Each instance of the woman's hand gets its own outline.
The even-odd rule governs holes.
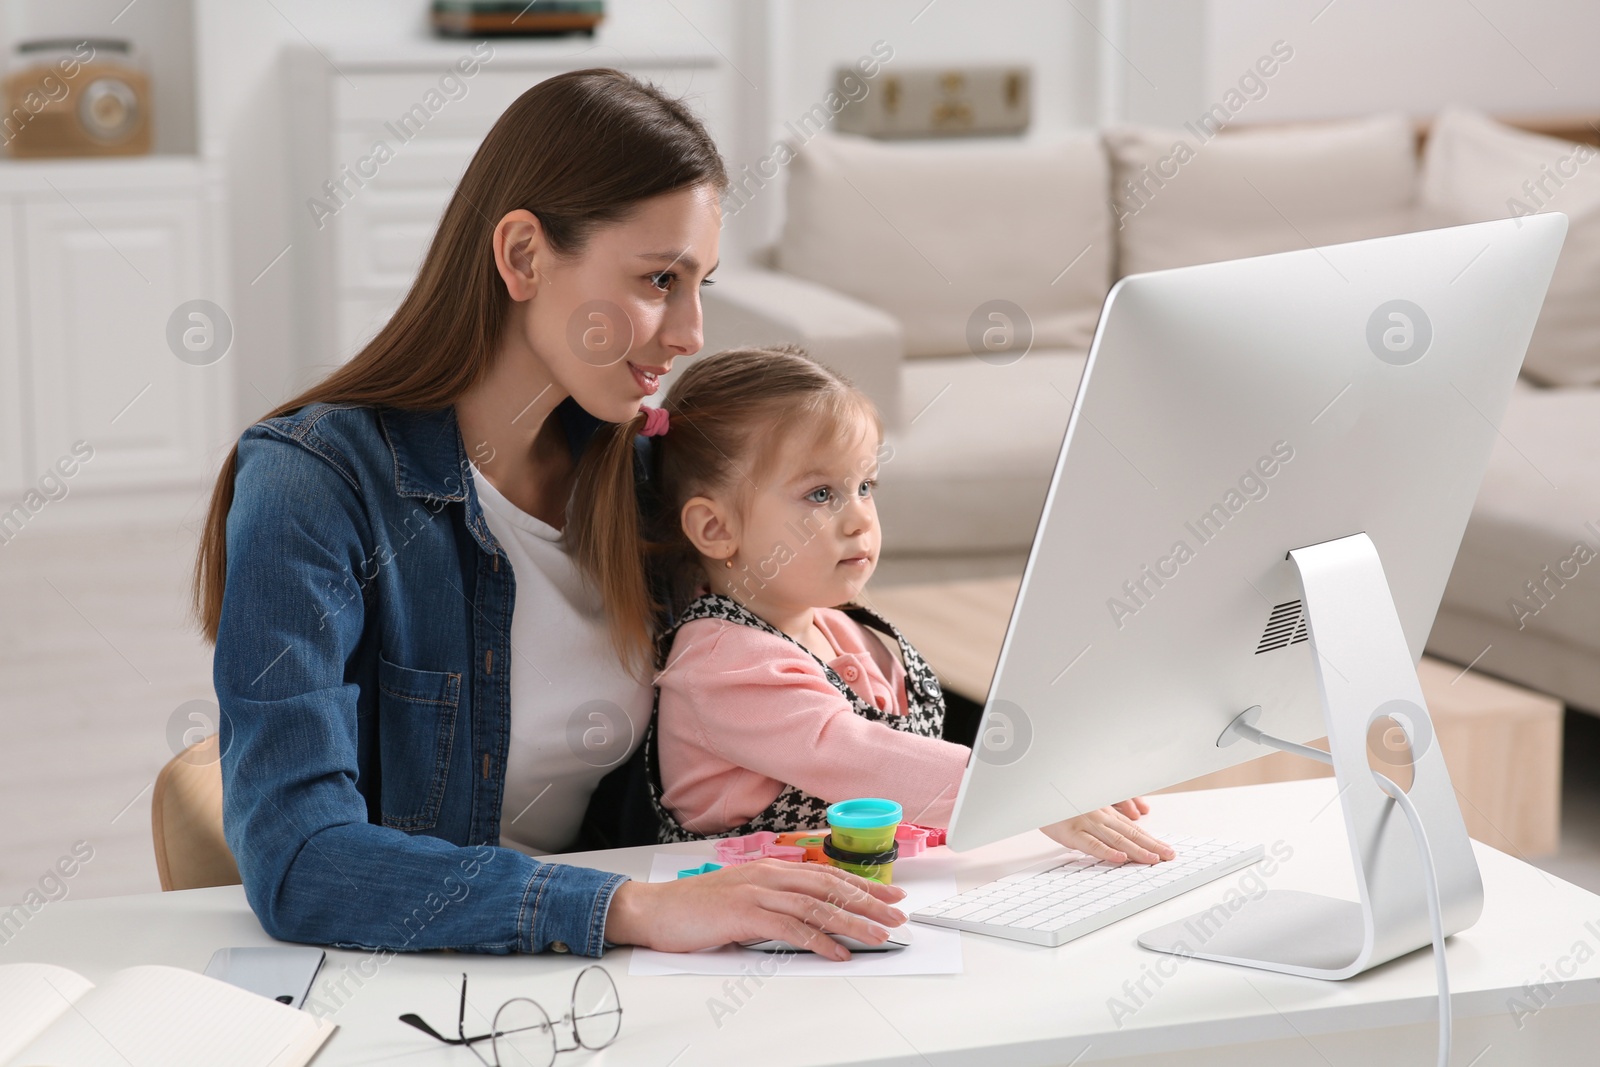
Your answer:
[[[1151,810],[1143,797],[1136,797],[1112,806],[1104,807],[1040,829],[1053,840],[1100,859],[1120,863],[1131,859],[1146,863],[1172,858],[1177,854],[1171,847],[1135,824],[1134,820]]]
[[[888,938],[884,926],[900,926],[908,917],[890,903],[904,899],[906,891],[824,865],[767,858],[671,882],[624,881],[614,893],[606,920],[605,937],[613,943],[638,945],[664,951],[683,952],[748,940],[777,939],[837,961],[851,958],[847,949],[826,935],[829,931],[877,945]]]

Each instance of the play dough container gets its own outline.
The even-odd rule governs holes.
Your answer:
[[[891,884],[893,864],[898,855],[898,845],[893,842],[887,850],[877,853],[859,853],[838,848],[833,834],[824,838],[824,850],[830,864],[843,870],[886,884]]]
[[[878,798],[857,798],[832,804],[826,810],[826,816],[831,832],[833,845],[840,851],[872,855],[883,853],[894,847],[896,830],[902,819],[902,806],[896,801]]]

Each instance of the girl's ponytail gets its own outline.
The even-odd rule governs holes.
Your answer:
[[[598,588],[612,643],[624,667],[643,682],[654,667],[654,647],[651,621],[660,609],[651,596],[636,493],[635,436],[644,427],[645,415],[643,411],[627,422],[602,425],[589,442],[579,463],[563,536],[568,553],[581,572]]]

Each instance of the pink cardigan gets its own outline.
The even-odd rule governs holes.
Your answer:
[[[906,822],[947,826],[970,749],[965,746],[897,730],[857,715],[808,651],[792,641],[743,624],[719,619],[696,619],[680,627],[665,665],[655,680],[660,689],[658,729],[662,803],[685,828],[708,835],[737,827],[765,809],[788,783],[831,802],[854,797],[885,797],[902,803]],[[827,662],[855,692],[881,709],[907,715],[905,672],[897,654],[838,609],[815,609],[815,622],[839,654]]]

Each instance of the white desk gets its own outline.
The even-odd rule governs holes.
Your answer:
[[[1433,1063],[1436,1022],[1432,961],[1423,950],[1339,984],[1148,953],[1134,944],[1136,933],[1218,902],[1242,875],[1237,873],[1054,950],[963,934],[965,974],[951,976],[769,979],[717,1026],[708,1005],[730,979],[687,976],[630,978],[626,948],[608,953],[604,961],[619,986],[625,1016],[616,1045],[603,1052],[562,1054],[557,1067],[850,1063],[911,1065],[1119,1063],[1149,1065],[1413,1065]],[[1480,922],[1450,940],[1449,958],[1456,1017],[1456,1063],[1478,1066],[1594,1064],[1600,1029],[1600,898],[1486,846],[1476,846],[1487,898]],[[566,956],[397,955],[379,967],[363,952],[331,950],[317,989],[342,1028],[320,1055],[316,1066],[381,1062],[477,1064],[469,1050],[447,1050],[395,1019],[414,1010],[443,1031],[454,1025],[458,975],[469,970],[472,1002],[491,1012],[501,996],[530,994],[558,1014],[582,959]],[[97,981],[123,966],[154,962],[201,970],[217,946],[269,944],[237,887],[49,904],[0,950],[0,962],[43,961],[65,965]],[[1154,796],[1149,823],[1163,830],[1288,844],[1294,853],[1267,884],[1355,897],[1331,778]],[[1057,846],[1032,833],[967,854],[937,850],[918,860],[950,865],[963,889],[1050,854]],[[562,857],[644,878],[652,848]],[[1144,985],[1151,995],[1117,1026],[1107,1002],[1114,996],[1135,1005],[1123,983],[1136,983],[1159,959],[1176,974]],[[1546,1004],[1516,1024],[1508,1002],[1539,1006],[1523,985],[1564,980],[1541,995]],[[813,1036],[794,1037],[805,1023]]]

